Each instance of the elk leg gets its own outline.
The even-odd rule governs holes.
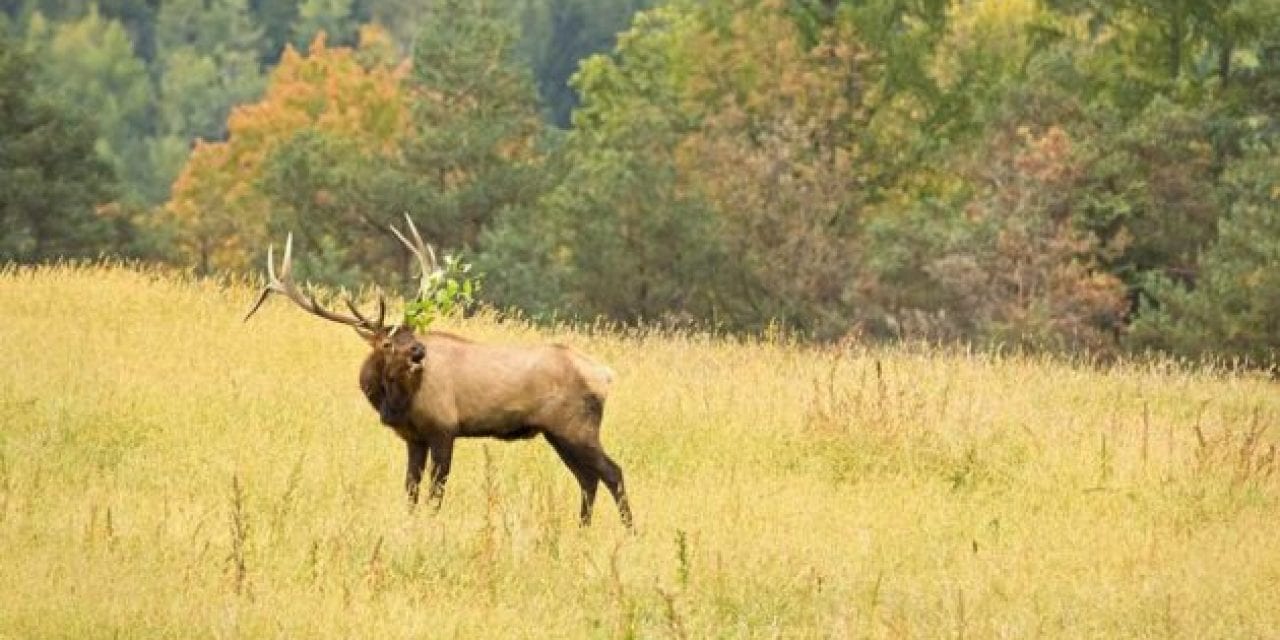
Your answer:
[[[453,437],[441,437],[430,440],[429,444],[431,455],[430,465],[431,485],[428,499],[434,503],[436,508],[439,509],[443,496],[444,486],[450,471],[454,441]]]
[[[631,500],[627,499],[626,485],[622,483],[622,468],[606,455],[598,443],[587,445],[576,445],[570,449],[574,458],[591,471],[595,472],[595,476],[602,480],[605,486],[613,496],[613,502],[618,503],[618,515],[622,516],[622,524],[626,525],[627,529],[635,530],[634,521],[631,516]]]
[[[417,505],[419,496],[419,488],[427,459],[428,449],[426,444],[419,442],[407,441],[407,460],[405,482],[405,488],[411,505]]]
[[[577,453],[581,454],[579,458],[588,465],[604,483],[612,495],[617,504],[622,522],[629,529],[634,529],[632,513],[626,492],[621,468],[597,446],[578,449]]]
[[[593,470],[578,459],[573,452],[571,447],[559,438],[550,434],[545,434],[547,439],[564,463],[574,475],[581,488],[580,526],[587,526],[591,523],[593,507],[599,479]]]

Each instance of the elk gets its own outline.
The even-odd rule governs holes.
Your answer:
[[[623,523],[631,529],[633,520],[620,467],[605,453],[600,441],[601,420],[613,373],[609,368],[567,345],[505,346],[484,344],[441,331],[416,332],[403,324],[385,324],[386,302],[380,294],[376,319],[365,317],[349,296],[344,300],[352,315],[333,312],[320,304],[312,294],[304,294],[292,277],[292,237],[289,233],[278,277],[274,268],[273,246],[268,247],[266,285],[243,320],[248,321],[272,293],[280,294],[312,315],[351,327],[372,347],[358,375],[361,389],[384,425],[391,428],[407,445],[405,488],[411,505],[417,504],[424,469],[430,460],[429,500],[439,509],[450,470],[455,439],[489,437],[508,441],[544,437],[573,475],[581,490],[580,525],[590,525],[597,486],[602,481],[615,499]],[[415,258],[424,279],[438,272],[433,251],[423,241],[411,219],[406,215],[411,242],[393,226],[391,230]]]

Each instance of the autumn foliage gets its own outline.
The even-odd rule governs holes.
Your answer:
[[[1223,274],[1254,273],[1274,208],[1261,158],[1280,145],[1273,105],[1280,103],[1280,61],[1269,44],[1280,32],[1247,26],[1280,16],[1258,3],[1215,1],[1219,14],[1177,1],[1042,3],[1031,0],[812,2],[734,0],[666,4],[638,12],[609,53],[577,61],[572,126],[562,131],[540,119],[533,84],[511,23],[479,4],[449,0],[425,12],[409,65],[381,32],[366,31],[359,49],[329,48],[321,35],[304,54],[286,50],[261,102],[234,110],[225,141],[199,143],[164,209],[182,258],[203,270],[244,269],[271,239],[293,229],[314,249],[306,272],[346,286],[404,268],[386,223],[408,211],[435,243],[468,253],[487,276],[486,301],[536,317],[692,324],[752,333],[781,325],[818,340],[919,339],[1098,353],[1150,347],[1204,356],[1208,340],[1257,362],[1272,361],[1266,281]]]
[[[319,131],[343,139],[373,154],[397,154],[399,142],[410,123],[409,108],[401,81],[407,70],[406,64],[391,65],[385,58],[360,55],[363,50],[375,50],[384,43],[380,32],[371,28],[362,33],[362,50],[326,46],[324,33],[317,35],[304,56],[289,46],[271,77],[262,101],[235,109],[230,116],[227,141],[198,141],[189,161],[174,185],[172,197],[163,210],[176,229],[177,249],[185,259],[202,269],[243,269],[267,245],[274,215],[271,201],[263,195],[258,183],[263,165],[274,151],[303,131]],[[327,194],[316,192],[314,198],[325,199]]]

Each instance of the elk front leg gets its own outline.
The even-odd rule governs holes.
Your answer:
[[[442,501],[444,486],[450,470],[454,441],[453,436],[440,436],[428,441],[431,453],[431,463],[430,467],[431,485],[428,499],[433,502],[438,510]]]
[[[428,453],[428,446],[424,443],[419,442],[407,441],[407,460],[405,480],[405,488],[411,505],[417,505],[419,496],[419,489]]]

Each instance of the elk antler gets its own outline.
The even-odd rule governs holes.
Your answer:
[[[425,244],[409,214],[404,213],[407,227],[413,240],[412,244],[394,225],[389,225],[391,230],[404,245],[413,254],[419,265],[421,270],[420,278],[425,281],[442,271],[438,266],[434,252],[430,245]]]
[[[292,279],[292,233],[287,236],[286,244],[279,277],[275,273],[274,266],[273,245],[269,245],[267,265],[267,283],[256,301],[243,320],[248,321],[267,299],[271,293],[277,293],[285,296],[306,311],[321,318],[353,327],[362,337],[369,338],[385,329],[385,299],[380,294],[378,300],[378,316],[376,321],[371,321],[358,311],[355,305],[349,297],[345,301],[355,317],[347,316],[330,311],[319,304],[313,295],[303,293]]]

